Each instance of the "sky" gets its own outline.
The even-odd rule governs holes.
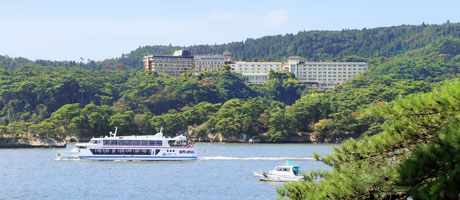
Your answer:
[[[141,46],[152,45],[166,45],[185,46],[203,44],[220,44],[265,36],[300,32],[298,31],[357,29],[394,26],[400,25],[441,24],[447,21],[460,23],[460,0],[347,0],[284,0],[280,1],[264,0],[190,0],[186,1],[178,0],[132,0],[128,1],[108,0],[80,0],[76,1],[48,0],[34,1],[14,0],[8,1],[0,0],[0,55],[7,55],[11,57],[23,57],[34,60],[38,59],[57,60],[100,60],[119,57]]]

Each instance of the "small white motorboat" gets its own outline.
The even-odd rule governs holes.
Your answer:
[[[78,156],[79,152],[77,148],[74,148],[70,151],[58,151],[57,154],[57,160],[78,160],[79,158]]]
[[[257,170],[253,172],[255,176],[260,177],[259,180],[261,181],[282,182],[291,182],[305,180],[304,176],[300,174],[299,170],[299,166],[296,165],[289,161],[286,161],[285,165],[275,167],[272,171],[267,171]]]

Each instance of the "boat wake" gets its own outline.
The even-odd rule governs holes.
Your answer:
[[[299,157],[231,157],[219,156],[216,156],[212,157],[199,157],[199,160],[316,160],[312,157],[303,157],[305,158]]]
[[[78,158],[73,157],[59,157],[54,160],[59,161],[77,161],[82,160],[80,159],[77,157]]]

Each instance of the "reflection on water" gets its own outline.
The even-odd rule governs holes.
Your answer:
[[[251,174],[254,169],[272,170],[275,166],[283,164],[285,160],[291,160],[305,171],[312,169],[331,169],[326,164],[312,160],[313,151],[324,154],[332,151],[333,145],[295,144],[205,144],[196,144],[196,149],[199,159],[195,161],[153,161],[146,162],[118,161],[56,161],[56,150],[50,149],[0,149],[0,199],[146,199],[275,199],[277,196],[275,188],[283,184],[261,182]],[[69,150],[74,145],[68,145]]]
[[[314,158],[312,157],[300,158],[302,157],[229,157],[219,156],[216,156],[212,157],[200,157],[199,160],[314,160]]]

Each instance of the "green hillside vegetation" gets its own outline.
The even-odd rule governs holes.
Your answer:
[[[294,199],[406,199],[410,196],[414,199],[458,199],[460,191],[460,168],[458,164],[460,160],[459,152],[460,148],[460,80],[447,80],[431,92],[414,94],[403,98],[399,98],[389,103],[383,103],[374,108],[374,113],[386,120],[382,132],[369,137],[365,136],[357,140],[348,140],[330,154],[321,157],[316,154],[316,158],[333,167],[332,171],[311,171],[305,175],[307,181],[289,184],[278,189],[279,196]]]
[[[2,134],[19,137],[30,135],[52,137],[62,137],[66,135],[89,136],[105,134],[115,126],[119,127],[120,131],[139,134],[150,134],[163,125],[168,134],[186,133],[190,129],[195,130],[194,137],[205,139],[208,134],[216,135],[222,138],[238,138],[242,136],[274,142],[282,142],[291,136],[310,136],[311,141],[324,142],[335,142],[351,137],[356,138],[364,134],[371,135],[379,132],[384,119],[374,115],[371,111],[375,106],[409,94],[429,91],[441,81],[456,78],[459,71],[458,55],[460,44],[460,39],[444,38],[425,47],[389,58],[380,58],[368,59],[371,64],[368,71],[340,86],[328,90],[310,89],[300,85],[292,74],[281,72],[272,72],[264,85],[250,86],[245,84],[240,74],[232,73],[228,71],[211,71],[195,75],[185,74],[179,78],[173,78],[159,73],[119,70],[109,70],[97,71],[73,67],[43,67],[33,63],[20,67],[3,67],[0,71],[1,88],[0,93],[0,119]],[[57,112],[67,117],[52,117]]]
[[[242,101],[267,94],[268,100],[273,98],[288,103],[293,103],[301,90],[299,84],[285,84],[282,80],[270,85],[276,86],[272,88],[259,87],[254,89],[246,85],[241,75],[227,71],[211,71],[197,75],[187,74],[179,78],[174,78],[167,75],[153,72],[126,71],[112,70],[96,71],[73,67],[43,67],[33,63],[29,63],[21,67],[0,67],[0,134],[10,137],[40,136],[45,137],[63,137],[67,135],[85,136],[94,136],[103,135],[116,126],[126,133],[151,134],[161,126],[165,127],[167,132],[172,135],[186,131],[189,125],[203,123],[211,113],[215,113],[222,103],[232,99],[237,99]],[[174,121],[174,116],[186,116],[185,120]],[[286,91],[280,95],[272,90]],[[289,81],[293,82],[292,75]],[[286,95],[284,99],[281,95]]]

